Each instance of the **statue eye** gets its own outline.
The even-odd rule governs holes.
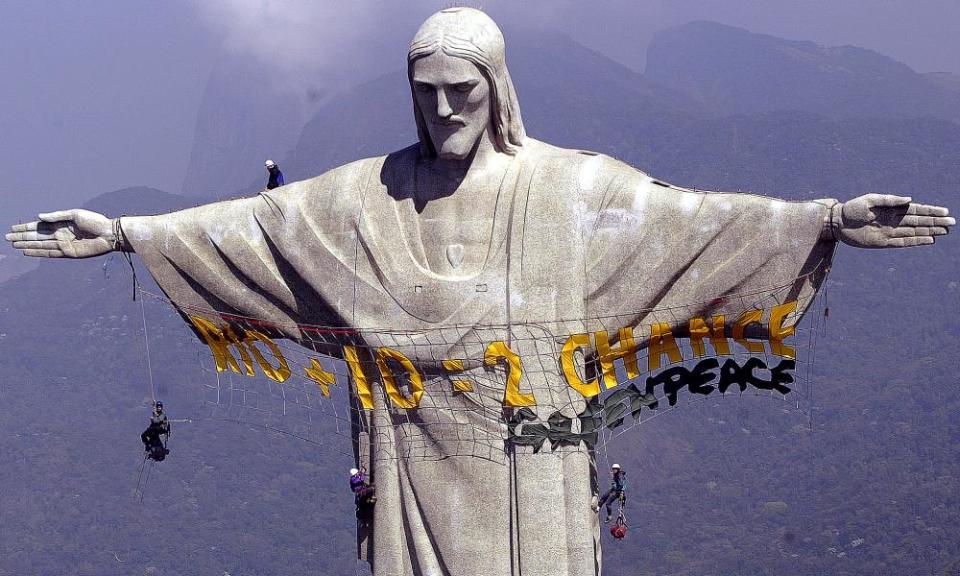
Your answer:
[[[428,93],[433,91],[433,87],[431,85],[424,83],[415,83],[415,91],[422,93]]]
[[[454,85],[454,89],[458,92],[465,93],[469,92],[473,89],[476,84],[469,82],[465,82]]]

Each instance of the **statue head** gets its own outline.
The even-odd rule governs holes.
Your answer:
[[[505,47],[502,33],[492,19],[479,10],[467,8],[451,8],[435,13],[423,23],[411,43],[408,55],[408,77],[410,81],[421,152],[424,156],[462,159],[472,151],[481,137],[488,132],[499,153],[515,154],[525,138],[516,92],[505,63]]]

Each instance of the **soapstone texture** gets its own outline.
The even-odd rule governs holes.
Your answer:
[[[478,384],[472,393],[455,393],[440,359],[466,357],[464,378],[489,382],[491,369],[482,363],[485,344],[502,339],[526,361],[521,392],[535,395],[537,416],[542,422],[556,411],[575,419],[585,400],[567,384],[555,359],[566,335],[662,322],[679,331],[691,316],[735,315],[751,305],[735,296],[776,289],[799,306],[786,324],[798,322],[828,269],[837,240],[867,248],[927,244],[954,222],[945,209],[914,204],[894,196],[866,195],[840,206],[833,200],[790,202],[748,194],[693,191],[663,183],[615,159],[590,152],[558,148],[526,136],[505,60],[502,34],[490,18],[473,9],[447,9],[427,19],[410,46],[409,67],[419,143],[385,156],[360,160],[312,178],[253,196],[156,216],[123,217],[120,238],[115,220],[80,209],[41,215],[41,221],[15,226],[7,239],[30,256],[89,257],[120,249],[137,252],[167,296],[185,313],[208,310],[256,318],[278,327],[276,334],[325,354],[340,351],[301,331],[302,324],[356,329],[359,347],[388,346],[408,356],[424,374],[425,393],[417,410],[403,411],[387,404],[382,393],[374,394],[374,409],[353,411],[357,460],[368,468],[379,497],[371,530],[360,535],[360,554],[372,563],[374,575],[478,575],[569,576],[601,573],[600,526],[590,503],[597,493],[594,454],[580,444],[537,454],[524,445],[506,449],[502,376],[497,386]],[[471,429],[470,442],[449,430]],[[648,332],[636,330],[639,345]]]
[[[378,328],[435,329],[438,325],[483,326],[437,344],[411,335],[406,342],[378,342],[372,330],[364,345],[387,345],[407,355],[423,372],[440,374],[439,358],[484,357],[480,343],[512,339],[521,358],[537,358],[539,351],[524,349],[545,331],[558,336],[571,333],[566,319],[631,314],[626,326],[654,320],[640,311],[703,302],[692,310],[708,316],[726,310],[709,302],[717,295],[790,285],[802,308],[810,301],[818,275],[796,277],[827,267],[834,243],[819,240],[826,208],[818,202],[794,203],[747,195],[692,192],[661,184],[629,166],[603,155],[561,149],[527,138],[499,188],[487,192],[497,211],[487,240],[466,245],[464,261],[479,263],[462,274],[432,269],[424,252],[446,250],[418,232],[412,176],[420,153],[417,145],[386,157],[366,159],[261,195],[158,216],[124,218],[124,226],[133,245],[169,298],[184,308],[212,308],[281,324],[289,338],[302,341],[297,324]],[[377,574],[471,574],[578,575],[599,573],[599,524],[590,506],[596,481],[592,454],[581,447],[564,447],[554,453],[536,454],[519,446],[512,457],[502,449],[506,433],[501,410],[502,389],[479,389],[477,394],[452,394],[448,377],[428,378],[417,421],[411,421],[376,393],[359,451],[379,489],[372,538],[366,550]],[[555,362],[528,372],[522,390],[533,392],[542,421],[558,409],[573,418],[585,405],[582,397],[567,385]],[[471,443],[476,453],[465,452],[463,444],[441,433],[453,419],[469,422],[476,436],[497,440]],[[404,456],[412,436],[427,444],[429,455]],[[484,368],[477,363],[463,375],[481,381]],[[664,316],[655,320],[676,324],[688,318]],[[488,327],[518,325],[510,330]]]
[[[441,325],[522,327],[474,334],[469,331],[440,345],[411,341],[404,347],[388,342],[426,371],[444,357],[483,357],[479,343],[497,339],[518,341],[520,357],[537,356],[524,348],[523,323],[533,321],[561,336],[570,329],[553,321],[620,314],[707,300],[719,294],[790,284],[813,263],[826,265],[833,243],[819,241],[826,205],[815,203],[790,203],[754,196],[693,192],[665,185],[610,157],[551,146],[522,135],[503,177],[476,192],[476,202],[492,207],[489,218],[479,224],[451,219],[444,225],[479,232],[458,237],[464,256],[456,268],[447,256],[447,244],[421,230],[416,204],[421,144],[387,156],[362,160],[255,197],[228,201],[165,215],[122,219],[127,238],[169,298],[184,310],[209,308],[262,319],[285,327],[286,337],[302,341],[297,324],[418,329]],[[501,391],[480,388],[475,395],[454,395],[445,377],[427,380],[419,422],[397,421],[379,393],[360,435],[358,452],[379,489],[373,531],[363,550],[377,576],[419,574],[559,576],[600,573],[599,521],[590,506],[596,485],[593,455],[581,447],[560,449],[570,454],[534,454],[524,447],[511,456],[502,449],[506,433],[501,412]],[[523,389],[534,393],[540,418],[560,409],[573,418],[584,405],[553,364],[552,370],[529,371]],[[455,440],[424,433],[431,427],[441,431],[449,419],[467,419],[477,436],[493,438],[499,453],[479,442],[471,455]],[[405,457],[397,439],[420,436],[435,457]],[[805,303],[815,289],[807,279],[797,281],[796,292]],[[652,320],[638,312],[630,324]],[[464,377],[484,368],[470,366]],[[498,69],[509,85],[506,66]]]

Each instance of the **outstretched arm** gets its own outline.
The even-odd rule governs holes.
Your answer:
[[[132,252],[133,248],[127,241],[122,232],[120,219],[111,219],[99,213],[79,209],[40,214],[37,221],[12,226],[11,231],[4,237],[27,256],[57,258],[85,258],[97,256],[116,250]]]
[[[955,219],[949,216],[949,210],[944,207],[914,203],[911,198],[884,194],[867,194],[841,204],[833,205],[825,222],[825,235],[856,247],[871,248],[907,247],[933,244],[936,236],[948,234],[950,226],[955,225]]]
[[[825,277],[837,242],[868,248],[902,247],[933,244],[936,237],[946,234],[955,223],[946,208],[914,203],[909,198],[871,193],[842,203],[829,199],[796,203],[742,193],[709,193],[679,188],[654,179],[620,162],[583,160],[582,173],[592,166],[587,162],[600,165],[593,180],[605,184],[583,192],[590,206],[595,201],[596,215],[590,228],[586,296],[590,314],[599,317],[625,313],[632,310],[667,309],[693,302],[708,302],[697,311],[706,314],[739,313],[737,308],[725,309],[726,295],[753,294],[782,288],[780,303],[788,299],[798,303],[790,325],[799,319]]]

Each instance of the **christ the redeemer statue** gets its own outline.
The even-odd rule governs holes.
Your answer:
[[[377,575],[592,575],[600,572],[599,524],[591,508],[596,476],[591,451],[566,445],[553,454],[537,454],[522,446],[507,451],[502,442],[468,446],[442,432],[451,425],[469,426],[477,438],[507,438],[501,407],[504,387],[476,386],[474,391],[454,393],[437,359],[464,358],[462,377],[481,382],[489,372],[476,331],[494,332],[522,357],[539,357],[543,340],[523,336],[532,325],[543,334],[569,334],[567,319],[583,318],[583,331],[593,330],[588,319],[619,316],[626,327],[651,322],[650,312],[699,301],[689,309],[703,317],[723,313],[724,296],[786,286],[799,308],[788,321],[795,324],[817,290],[837,241],[866,249],[928,245],[955,223],[945,208],[913,203],[906,197],[868,194],[843,203],[828,199],[794,203],[748,194],[699,192],[668,185],[608,156],[556,147],[527,136],[505,58],[504,40],[496,24],[479,10],[456,8],[435,13],[419,29],[408,52],[408,71],[419,142],[389,155],[359,160],[316,177],[261,194],[162,215],[113,219],[81,209],[40,214],[39,221],[17,226],[5,237],[28,256],[86,258],[117,250],[137,252],[168,297],[182,309],[210,309],[269,321],[291,340],[309,344],[298,326],[319,325],[359,329],[364,345],[379,346],[376,327],[404,327],[406,342],[390,342],[425,371],[421,405],[403,417],[377,393],[372,410],[363,410],[359,454],[379,488],[372,535],[364,551]],[[553,362],[525,372],[522,390],[536,397],[535,413],[544,420],[557,409],[572,417],[585,406]],[[429,457],[411,456],[403,448],[413,436]],[[430,338],[431,330],[455,326],[454,338]]]

